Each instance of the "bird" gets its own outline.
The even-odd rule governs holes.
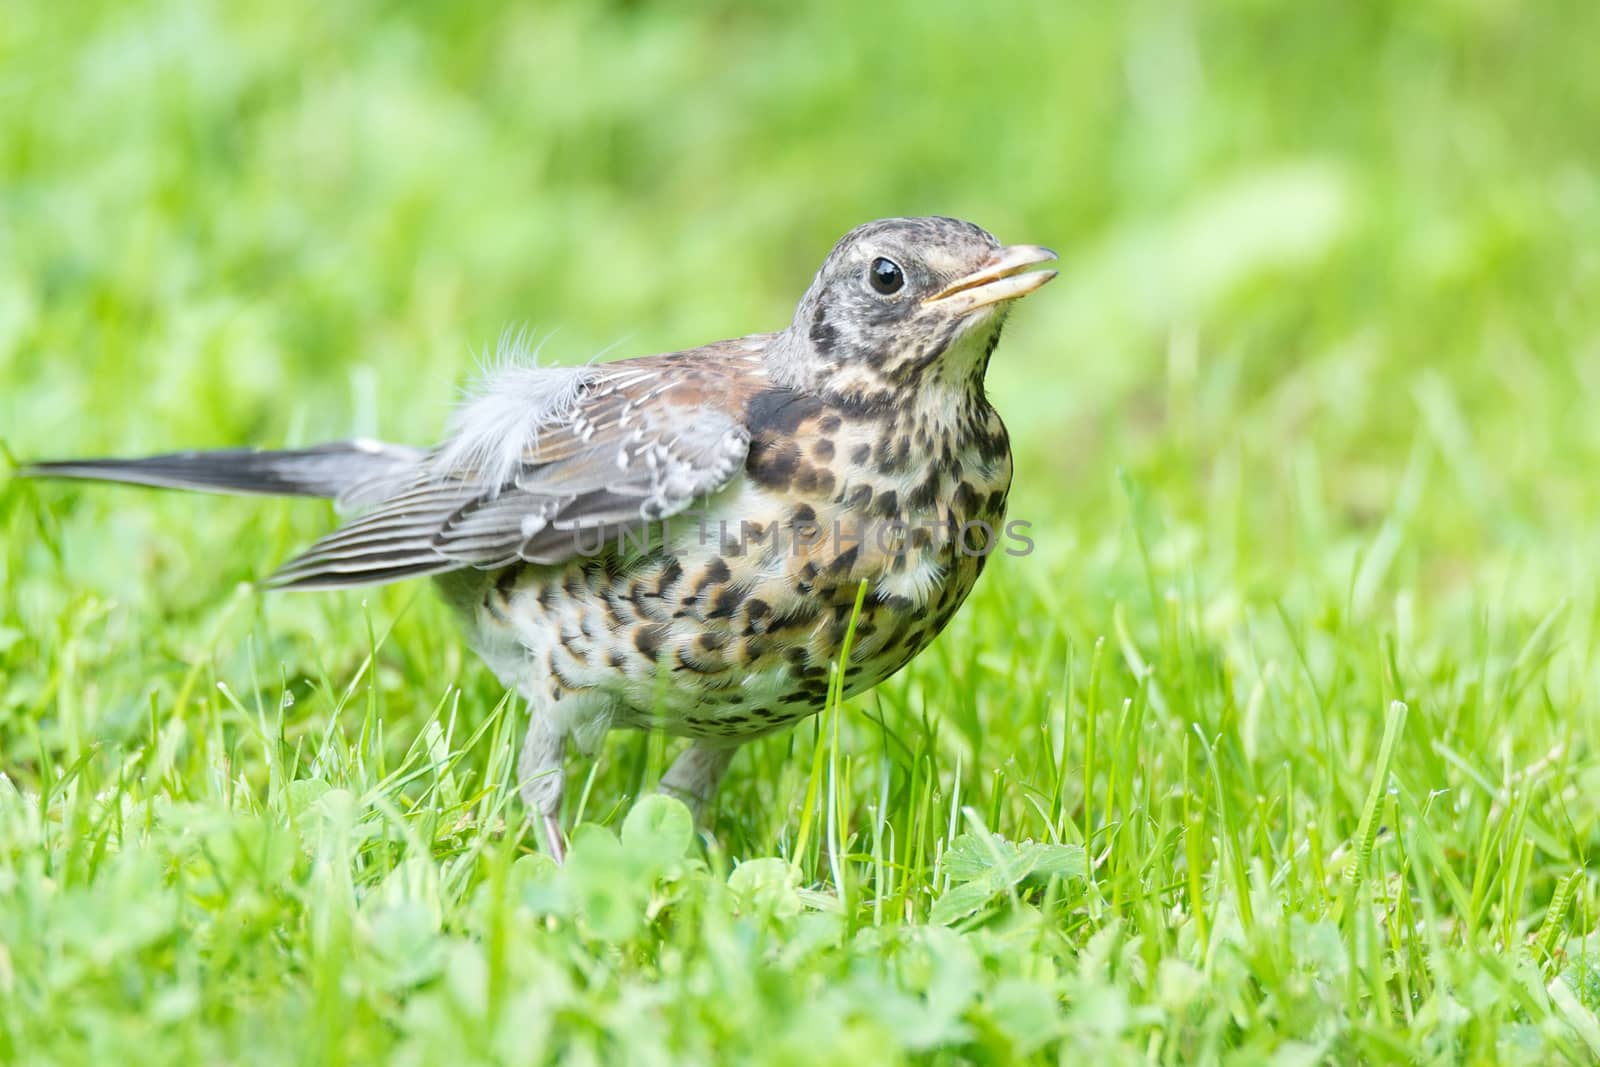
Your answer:
[[[424,448],[358,439],[289,450],[184,451],[145,457],[46,461],[23,467],[24,477],[96,480],[211,492],[329,498],[349,519],[263,580],[266,589],[344,589],[428,576],[459,619],[467,640],[503,684],[525,698],[530,721],[517,764],[518,789],[555,860],[566,853],[560,816],[569,746],[590,755],[610,729],[658,730],[689,739],[658,785],[702,815],[741,744],[786,728],[825,707],[834,669],[846,698],[881,683],[930,645],[963,603],[1001,540],[1013,465],[1007,429],[985,391],[985,375],[1011,305],[1053,279],[1055,252],[1038,245],[1005,245],[973,222],[934,216],[879,219],[851,229],[828,252],[785,328],[672,352],[566,367],[515,356],[490,366],[452,412],[442,444]]]

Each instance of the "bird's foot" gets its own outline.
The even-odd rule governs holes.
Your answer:
[[[698,825],[701,821],[737,749],[737,745],[709,745],[703,742],[696,742],[681,753],[658,784],[657,792],[679,799],[690,808]]]
[[[564,864],[566,856],[566,847],[565,840],[561,827],[558,812],[548,812],[543,814],[542,819],[548,853],[557,865]]]

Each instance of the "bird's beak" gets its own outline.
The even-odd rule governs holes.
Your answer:
[[[1052,270],[1024,273],[1028,268],[1057,259],[1056,253],[1044,246],[1016,245],[1002,248],[996,252],[975,272],[961,278],[923,301],[924,306],[935,305],[959,315],[965,315],[983,307],[1020,298],[1038,289],[1055,277],[1057,272]]]

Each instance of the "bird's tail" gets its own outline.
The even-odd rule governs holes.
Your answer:
[[[179,452],[139,458],[50,461],[24,465],[19,472],[24,477],[80,479],[220,493],[333,498],[343,507],[356,508],[375,503],[407,485],[416,476],[428,453],[420,449],[363,439],[358,439],[293,450],[261,451],[247,449]]]

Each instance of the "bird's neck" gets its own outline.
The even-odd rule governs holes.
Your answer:
[[[999,342],[1005,318],[1004,306],[949,330],[937,343],[929,345],[931,337],[907,338],[905,350],[878,352],[867,346],[842,344],[836,335],[820,340],[800,313],[787,329],[771,335],[764,347],[764,362],[769,379],[777,386],[821,396],[845,406],[868,407],[912,404],[934,409],[948,407],[952,400],[968,394],[981,401],[987,365]]]

